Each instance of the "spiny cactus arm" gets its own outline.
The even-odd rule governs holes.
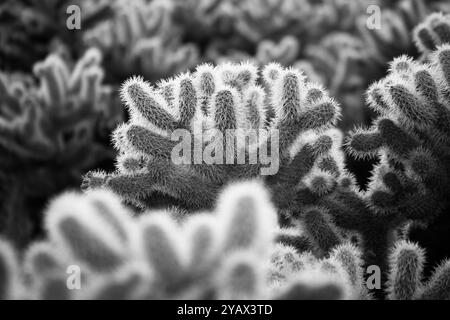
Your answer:
[[[390,269],[387,292],[389,300],[410,300],[416,297],[420,288],[423,268],[425,260],[424,251],[415,244],[405,241],[397,242],[390,255]]]
[[[338,246],[332,250],[329,260],[333,263],[335,263],[341,266],[348,277],[348,281],[354,292],[353,298],[358,299],[365,299],[370,298],[365,285],[363,282],[364,280],[363,276],[364,272],[363,267],[362,254],[358,248],[352,244],[348,243],[343,244]]]
[[[300,133],[309,130],[315,130],[323,128],[327,128],[335,124],[340,114],[340,109],[336,102],[328,96],[326,92],[318,86],[306,86],[303,74],[294,69],[280,70],[273,69],[273,66],[268,65],[269,70],[262,72],[268,76],[275,76],[274,81],[270,78],[264,80],[268,83],[272,85],[270,98],[271,106],[276,113],[275,124],[276,128],[280,130],[280,150],[285,150],[292,144]]]
[[[450,261],[446,260],[438,266],[435,270],[433,274],[426,284],[422,290],[419,295],[419,299],[430,300],[446,300],[450,299]]]
[[[444,43],[450,43],[450,16],[441,12],[437,13],[433,13],[426,17],[425,21],[424,21],[415,28],[413,33],[416,45],[423,53],[428,54],[431,52],[436,50],[438,46]]]
[[[127,254],[132,253],[126,251],[131,247],[133,232],[128,232],[132,227],[118,200],[109,193],[104,191],[94,191],[85,199],[79,195],[68,193],[54,201],[47,212],[46,225],[50,237],[59,247],[61,252],[65,252],[65,261],[75,259],[94,272],[108,272],[116,269],[124,263]]]
[[[342,239],[328,212],[322,208],[318,207],[311,207],[302,211],[299,215],[299,224],[304,232],[305,235],[313,245],[314,251],[318,256],[326,256],[331,250],[342,242]]]
[[[437,48],[433,53],[431,57],[431,62],[437,66],[438,76],[438,83],[440,91],[444,101],[449,102],[448,92],[448,88],[450,87],[450,43],[445,43]],[[441,81],[439,84],[439,80]]]
[[[101,187],[106,187],[122,197],[123,199],[139,205],[145,205],[146,199],[152,195],[155,191],[160,191],[176,199],[185,206],[196,208],[208,208],[213,204],[217,193],[221,185],[212,182],[203,178],[188,168],[165,164],[158,161],[149,163],[150,167],[147,172],[108,174],[100,172],[90,172],[84,178],[82,188],[85,190],[92,190]],[[186,194],[191,195],[186,198]]]
[[[269,186],[273,189],[274,201],[278,206],[283,207],[289,205],[289,199],[295,197],[296,187],[303,177],[307,175],[313,167],[318,156],[322,154],[322,150],[326,149],[330,144],[330,140],[328,136],[324,136],[323,139],[319,139],[311,144],[310,143],[306,143],[298,148],[298,152],[296,152],[290,163],[282,164],[277,174],[273,176],[268,176],[266,179]],[[287,196],[280,192],[282,189],[285,192],[291,192],[293,196]]]
[[[178,142],[172,138],[175,134],[178,139],[189,139],[192,148],[198,148],[196,140],[198,139],[196,129],[192,127],[196,117],[200,111],[199,100],[204,102],[210,97],[205,97],[197,87],[209,86],[202,81],[209,81],[208,74],[201,73],[196,77],[201,77],[197,84],[197,79],[184,75],[166,84],[172,86],[173,109],[168,105],[168,101],[141,79],[134,78],[125,83],[122,90],[122,96],[129,107],[133,123],[144,123],[140,125],[131,125],[120,127],[116,132],[116,143],[120,149],[128,149],[127,145],[146,155],[162,157],[169,161],[176,145],[185,141]],[[229,127],[228,119],[235,119],[233,103],[222,97],[231,94],[227,89],[218,93],[215,97],[211,97],[215,103],[223,103],[230,102],[232,105],[225,105],[221,108],[217,107],[222,112],[229,111],[229,113],[217,114],[216,125],[220,128],[224,129]],[[193,169],[198,170],[201,175],[216,181],[221,181],[222,174],[220,168],[212,171],[211,166],[201,165],[192,165]],[[196,155],[195,150],[188,160],[191,164],[196,162]],[[188,131],[181,131],[175,129],[185,129]],[[193,134],[186,137],[189,132]],[[217,84],[211,84],[215,88]],[[204,142],[200,141],[200,145]]]
[[[319,200],[318,205],[322,206],[327,209],[335,225],[339,228],[352,232],[356,232],[361,245],[362,250],[364,265],[379,265],[383,270],[387,263],[387,251],[390,247],[394,238],[395,229],[400,225],[403,220],[399,219],[395,216],[377,215],[370,209],[366,201],[359,193],[354,190],[347,190],[337,189],[337,191],[326,197]]]
[[[380,148],[385,147],[389,148],[390,151],[399,157],[404,157],[408,156],[408,153],[419,146],[419,144],[417,140],[409,134],[403,130],[394,122],[390,119],[386,118],[379,119],[375,125],[375,131],[371,130],[369,131],[355,130],[350,134],[347,145],[347,150],[354,156],[358,158],[377,155]]]
[[[17,298],[20,289],[19,276],[19,271],[16,253],[9,243],[3,240],[0,240],[0,300],[4,300]]]
[[[329,156],[334,159],[337,154],[334,151],[334,145],[336,141],[334,135],[331,131],[325,131],[318,135],[312,132],[307,132],[298,136],[296,140],[285,153],[285,155],[281,154],[280,167],[278,172],[275,175],[266,177],[267,184],[272,188],[274,196],[274,202],[281,208],[292,205],[291,199],[298,199],[302,201],[296,194],[299,192],[298,184],[303,184],[311,186],[318,181],[320,174],[328,175],[330,169],[322,160]],[[311,198],[317,199],[312,192],[310,197],[305,197],[304,202],[309,203],[313,202]],[[319,169],[318,166],[322,166],[323,170]],[[292,194],[288,196],[287,192]]]

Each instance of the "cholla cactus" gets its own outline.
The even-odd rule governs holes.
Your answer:
[[[114,107],[110,88],[102,85],[103,72],[99,64],[101,57],[97,50],[91,49],[72,67],[57,55],[51,55],[44,61],[35,65],[35,75],[40,79],[38,84],[25,77],[0,73],[1,106],[0,111],[0,147],[2,154],[0,161],[3,169],[0,178],[2,182],[1,231],[22,243],[37,230],[28,230],[30,220],[37,220],[30,211],[40,210],[32,206],[38,206],[61,187],[76,183],[83,170],[87,170],[111,157],[110,149],[104,145],[105,133],[121,119],[122,111]],[[33,204],[31,199],[38,202]]]
[[[387,252],[389,260],[389,268],[385,271],[386,276],[382,276],[382,292],[379,296],[380,299],[395,300],[447,300],[450,296],[450,261],[446,260],[439,264],[426,280],[423,274],[425,259],[425,251],[416,244],[403,240],[395,243]],[[316,267],[334,274],[340,274],[339,278],[346,287],[350,298],[355,299],[371,300],[375,298],[373,294],[369,292],[364,275],[363,262],[361,258],[361,250],[353,245],[347,244],[342,244],[331,251],[329,258],[320,260],[317,259],[309,253],[299,255],[288,248],[280,248],[274,254],[272,260],[272,279],[282,279],[287,275],[298,273],[306,276],[305,270],[312,270]]]
[[[368,91],[368,100],[370,107],[380,115],[370,130],[357,129],[350,136],[348,143],[348,151],[357,157],[379,157],[379,162],[374,169],[372,179],[364,196],[377,216],[378,224],[385,224],[384,231],[390,230],[392,237],[396,228],[403,226],[411,220],[422,224],[447,223],[444,212],[448,210],[449,170],[450,113],[448,106],[450,48],[447,44],[440,47],[430,57],[431,64],[422,64],[404,56],[395,59],[392,63],[389,76],[371,86]]]
[[[441,45],[445,43],[450,43],[450,14],[445,14],[441,13],[434,13],[428,16],[425,21],[418,25],[414,30],[414,39],[418,48],[424,53],[428,54],[434,51]]]
[[[67,15],[67,8],[72,5],[78,5],[82,11],[81,21],[83,30],[97,23],[109,15],[108,8],[111,0],[48,0],[44,1],[34,0],[4,0],[0,5],[0,70],[29,72],[35,63],[43,59],[49,54],[57,49],[62,43],[70,47],[70,51],[79,53],[78,46],[80,46],[79,33],[68,29],[66,25]]]
[[[95,46],[103,52],[107,69],[111,70],[112,80],[122,79],[137,73],[141,74],[147,78],[155,81],[159,79],[188,69],[196,64],[198,60],[198,48],[192,44],[183,44],[177,36],[179,30],[172,24],[173,4],[168,1],[156,1],[149,4],[144,0],[138,1],[115,1],[113,8],[115,14],[113,18],[98,24],[83,34],[83,41],[86,46]]]
[[[370,75],[377,75],[378,72],[371,63],[371,53],[366,44],[362,39],[344,32],[335,32],[325,36],[317,45],[310,45],[306,48],[305,53],[306,61],[312,65],[314,70],[331,93],[342,104],[343,114],[342,121],[339,126],[345,131],[351,128],[355,124],[365,123],[370,115],[360,106],[364,104],[363,97],[364,93],[368,85],[374,80]]]
[[[0,242],[0,298],[65,299],[264,299],[270,298],[311,299],[325,299],[349,298],[353,288],[349,285],[355,272],[342,257],[345,250],[339,249],[326,261],[314,261],[279,281],[275,289],[272,285],[273,268],[279,269],[279,265],[271,267],[271,255],[280,255],[280,249],[275,245],[274,238],[277,229],[276,214],[265,191],[258,182],[248,182],[228,188],[219,199],[216,212],[212,214],[198,213],[179,224],[165,212],[152,212],[145,216],[133,218],[113,194],[105,191],[94,191],[88,195],[66,194],[55,200],[48,209],[46,223],[49,234],[48,240],[34,244],[24,256],[23,261],[17,262],[14,252],[6,243]],[[66,271],[72,269],[80,271],[81,280],[79,290],[69,290]],[[284,252],[295,251],[285,246]]]
[[[42,59],[47,55],[52,38],[65,29],[65,21],[61,15],[57,16],[60,10],[68,5],[69,1],[47,1],[43,3],[42,1],[16,1],[8,0],[1,3],[0,8],[0,49],[0,69],[3,70],[7,69],[12,70],[18,69],[25,70],[32,67],[34,63]]]
[[[257,68],[251,64],[225,64],[215,67],[208,65],[199,66],[194,74],[183,74],[175,78],[160,82],[156,88],[139,78],[133,78],[126,82],[122,89],[122,96],[131,114],[129,122],[118,127],[113,135],[119,153],[116,173],[92,172],[85,177],[84,188],[107,187],[120,195],[123,199],[143,207],[151,205],[147,199],[156,191],[162,192],[178,200],[179,204],[188,208],[210,208],[219,190],[230,181],[262,177],[273,190],[277,202],[284,202],[283,207],[288,207],[289,199],[285,192],[294,194],[299,183],[310,186],[319,194],[330,191],[341,174],[340,133],[332,128],[339,115],[339,107],[319,85],[306,82],[301,72],[294,69],[284,69],[276,64],[269,64],[263,71],[264,88],[258,84]],[[179,155],[179,130],[189,136],[188,150],[184,150],[182,159],[174,161],[173,154]],[[214,150],[212,158],[207,158],[209,151]],[[265,152],[270,159],[265,159],[261,152]]]
[[[390,272],[388,286],[387,290],[389,299],[394,300],[409,300],[413,299],[430,300],[446,300],[450,299],[450,261],[446,261],[436,268],[433,274],[427,282],[423,284],[422,275],[425,257],[424,250],[414,244],[405,241],[401,241],[396,244],[391,253],[390,258]]]

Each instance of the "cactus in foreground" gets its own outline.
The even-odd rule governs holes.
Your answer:
[[[339,106],[318,84],[306,82],[301,72],[295,69],[284,69],[277,64],[269,64],[262,70],[264,87],[258,84],[258,69],[248,62],[242,64],[200,65],[193,74],[182,74],[175,78],[162,81],[155,87],[139,78],[131,78],[122,86],[122,97],[130,112],[130,120],[116,129],[114,133],[114,142],[119,152],[116,172],[109,174],[101,172],[91,172],[84,179],[84,188],[108,187],[127,201],[144,208],[152,204],[149,199],[155,192],[162,192],[176,199],[179,204],[187,208],[210,208],[219,190],[230,181],[261,178],[272,188],[276,203],[290,201],[286,193],[293,193],[299,183],[312,189],[314,193],[321,194],[329,192],[342,175],[340,143],[340,133],[332,127],[339,116]]]
[[[268,298],[313,299],[327,299],[350,298],[353,289],[350,285],[356,271],[339,260],[339,249],[330,259],[321,261],[316,259],[290,274],[284,273],[284,278],[273,285],[273,269],[281,269],[271,262],[274,256],[280,256],[282,251],[297,255],[292,247],[283,246],[283,250],[274,242],[277,230],[276,213],[268,198],[266,191],[259,182],[247,182],[228,187],[219,198],[214,214],[198,213],[179,223],[171,218],[168,212],[156,211],[140,217],[133,217],[114,194],[102,190],[83,195],[71,193],[63,195],[52,202],[47,212],[46,223],[49,239],[32,245],[19,263],[8,245],[0,241],[0,292],[3,298],[60,299],[264,299]],[[79,290],[70,290],[70,270],[80,270]]]
[[[114,107],[111,89],[102,84],[103,71],[100,66],[101,57],[97,49],[88,50],[76,64],[72,65],[56,54],[49,55],[46,60],[35,65],[34,71],[38,82],[27,76],[0,72],[0,163],[3,170],[0,174],[1,188],[0,232],[6,236],[15,239],[21,245],[25,244],[37,231],[39,208],[50,196],[69,185],[77,184],[82,173],[111,158],[111,151],[106,145],[107,132],[123,117],[121,110]]]
[[[258,181],[233,184],[221,194],[214,212],[200,212],[178,222],[166,211],[150,211],[138,218],[122,206],[118,197],[109,191],[97,190],[87,194],[67,193],[54,200],[46,213],[47,239],[33,244],[20,258],[6,241],[0,240],[0,299],[43,299],[47,300],[84,299],[304,299],[374,299],[366,288],[360,249],[347,242],[335,247],[326,258],[318,258],[311,252],[300,253],[295,247],[277,242],[276,234],[280,232],[275,209],[268,200],[268,193]],[[396,244],[390,256],[389,280],[386,289],[388,299],[448,299],[450,292],[450,265],[448,261],[441,264],[427,282],[422,280],[422,272],[425,252],[416,245],[403,241]]]
[[[446,300],[450,299],[450,261],[446,261],[436,268],[433,274],[427,282],[423,284],[422,276],[425,259],[423,250],[415,244],[405,241],[399,241],[394,247],[390,255],[390,271],[387,291],[389,300],[409,300],[413,299],[428,300]]]

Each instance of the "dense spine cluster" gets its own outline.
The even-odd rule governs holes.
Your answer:
[[[441,13],[434,13],[430,15],[420,24],[414,29],[414,39],[417,47],[426,55],[436,50],[438,46],[442,45],[446,43],[450,43],[450,15]]]
[[[163,81],[154,87],[139,78],[132,78],[122,86],[122,97],[130,112],[130,120],[117,128],[114,134],[114,141],[119,152],[117,172],[108,175],[101,172],[87,174],[84,185],[89,189],[101,186],[108,187],[125,199],[146,206],[146,198],[156,191],[164,192],[189,208],[210,207],[219,191],[227,182],[262,177],[270,185],[281,200],[285,191],[292,189],[310,173],[308,183],[313,185],[319,183],[314,178],[313,168],[316,161],[331,162],[336,178],[342,173],[336,167],[340,161],[331,159],[339,154],[340,133],[332,128],[339,116],[339,107],[319,85],[306,82],[302,73],[294,69],[283,69],[277,64],[269,64],[263,71],[263,87],[258,82],[257,68],[251,64],[202,65],[192,74],[182,74],[175,78]],[[194,150],[197,146],[202,150],[220,143],[212,163],[207,163],[204,158],[198,161],[194,152],[184,157],[182,163],[174,163],[172,155],[179,141],[170,138],[179,128],[188,131]],[[261,175],[264,165],[260,150],[266,151],[280,169],[269,175]],[[224,148],[230,129],[235,133],[230,165],[230,155]],[[243,145],[236,143],[240,138],[244,139],[249,132],[256,132],[255,139]],[[238,161],[239,152],[246,157],[242,165]],[[256,162],[250,163],[251,155],[259,155]],[[332,186],[319,186],[321,192]],[[326,172],[318,167],[316,173]],[[333,178],[331,172],[327,181]]]

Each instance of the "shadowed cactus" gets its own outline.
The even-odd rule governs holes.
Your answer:
[[[372,210],[385,225],[386,230],[406,227],[406,235],[422,238],[420,229],[426,226],[432,230],[436,230],[436,226],[448,226],[446,214],[448,210],[449,174],[449,137],[450,113],[448,106],[450,82],[448,81],[450,54],[450,47],[446,44],[437,48],[437,50],[428,55],[429,63],[421,63],[405,56],[393,59],[388,76],[372,85],[367,92],[368,105],[379,115],[370,129],[356,129],[351,133],[347,143],[348,151],[357,158],[376,158],[380,161],[375,166],[364,197]],[[445,257],[445,252],[433,254],[433,264]],[[391,231],[388,238],[395,239],[395,233]],[[427,248],[432,252],[434,248]]]
[[[425,53],[430,53],[435,50],[441,45],[446,43],[450,43],[450,15],[445,14],[441,13],[434,13],[430,15],[420,24],[414,29],[414,39],[418,48]]]

